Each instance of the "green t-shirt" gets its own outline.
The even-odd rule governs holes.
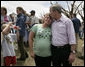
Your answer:
[[[31,29],[31,32],[32,30],[35,34],[34,41],[33,45],[34,43],[33,47],[34,49],[34,53],[39,56],[44,57],[52,56],[51,55],[51,28],[50,27],[44,28],[43,29],[42,24],[38,24],[34,25]]]

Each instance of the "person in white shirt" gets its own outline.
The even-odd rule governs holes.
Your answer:
[[[3,54],[3,59],[4,63],[3,61],[4,66],[10,66],[12,63],[13,67],[16,63],[16,57],[13,43],[12,42],[12,38],[10,34],[11,28],[9,27],[11,27],[13,23],[11,22],[7,23],[9,24],[3,24],[2,26],[2,30],[1,34],[2,38],[1,37],[2,41],[1,43]],[[18,31],[19,27],[17,27],[16,31],[17,29],[17,40],[18,38],[19,32]]]
[[[39,24],[39,20],[38,17],[35,16],[35,11],[33,9],[30,13],[32,14],[30,15],[31,21],[31,25],[30,23],[31,27],[35,24]]]

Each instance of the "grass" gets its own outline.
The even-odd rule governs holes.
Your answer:
[[[79,39],[78,44],[78,50],[77,48],[78,51],[76,55],[75,61],[73,62],[72,66],[84,66],[84,59],[77,58],[79,57],[77,56],[81,56],[82,50],[82,46],[84,43],[84,39],[82,40]],[[25,59],[27,60],[23,62],[21,61],[17,61],[16,67],[17,66],[35,66],[35,64],[34,59],[30,57],[30,54],[29,57],[30,58]],[[19,51],[16,51],[16,56],[19,57],[20,56]],[[2,55],[2,51],[1,53],[1,67],[2,65],[3,60]],[[27,52],[29,53],[29,48],[26,48]]]

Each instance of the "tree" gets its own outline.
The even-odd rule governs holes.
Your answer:
[[[72,18],[72,15],[73,13],[78,14],[80,15],[83,21],[84,21],[84,1],[63,1],[66,2],[67,6],[68,9],[66,10],[62,5],[63,13],[63,14],[70,18]],[[59,4],[58,1],[55,1],[55,4]],[[50,4],[53,5],[52,1],[50,1]],[[62,2],[62,1],[61,0],[61,2]],[[69,4],[69,2],[70,2],[70,3]],[[61,4],[60,3],[60,5],[61,5]]]

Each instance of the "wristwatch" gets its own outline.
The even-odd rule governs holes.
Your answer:
[[[74,50],[70,52],[74,53],[72,54],[75,54],[77,52]]]

